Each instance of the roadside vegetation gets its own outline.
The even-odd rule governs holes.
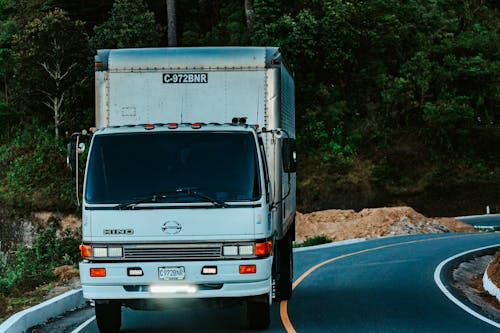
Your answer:
[[[79,254],[76,250],[81,241],[79,235],[67,230],[61,230],[56,221],[52,221],[47,227],[37,231],[33,246],[19,245],[11,252],[0,252],[0,323],[5,315],[20,310],[26,305],[31,306],[33,299],[39,300],[41,295],[45,294],[47,289],[51,288],[51,282],[55,281],[54,269],[64,265],[75,265],[79,260]]]
[[[500,211],[500,69],[499,1],[490,0],[411,0],[407,1],[385,0],[348,1],[334,0],[298,0],[290,1],[264,0],[244,1],[215,1],[177,0],[177,45],[182,46],[234,45],[274,45],[280,47],[296,81],[297,137],[299,155],[298,180],[298,208],[304,212],[329,208],[360,208],[405,203],[428,215],[439,216],[481,213],[487,204],[494,213]],[[92,0],[82,2],[55,0],[0,0],[0,189],[1,260],[0,265],[0,310],[5,296],[51,281],[54,265],[77,264],[77,235],[57,234],[51,227],[38,231],[34,244],[18,244],[9,237],[13,220],[39,210],[74,212],[71,195],[74,187],[65,168],[67,134],[93,125],[93,56],[97,48],[167,46],[166,1]]]
[[[318,245],[325,244],[333,242],[333,240],[324,234],[308,238],[302,242],[296,243],[295,242],[294,247],[305,247]]]

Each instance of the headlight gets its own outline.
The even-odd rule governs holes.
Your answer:
[[[253,256],[254,254],[254,243],[246,243],[242,244],[236,244],[224,245],[223,248],[223,255],[226,256],[235,256],[233,257],[242,256]]]
[[[226,256],[237,256],[238,254],[238,246],[234,245],[225,245],[223,248],[223,255]]]
[[[93,257],[97,258],[101,258],[109,256],[108,255],[108,249],[104,247],[94,247],[93,250]]]
[[[83,257],[88,259],[95,258],[104,259],[108,258],[110,259],[114,258],[114,259],[123,257],[123,248],[120,246],[107,246],[99,245],[95,246],[82,244],[80,247],[80,250]]]
[[[123,251],[121,247],[109,247],[108,250],[108,256],[111,257],[122,257],[123,255]]]
[[[239,248],[239,254],[243,256],[249,256],[253,255],[253,245],[249,244],[250,245],[240,245]]]

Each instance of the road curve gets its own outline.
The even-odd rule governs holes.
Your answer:
[[[267,332],[427,332],[498,332],[498,329],[469,314],[448,299],[434,282],[434,272],[439,263],[451,256],[472,249],[500,243],[500,233],[486,233],[422,235],[384,238],[346,245],[295,252],[295,287],[292,300],[272,305],[272,326]],[[122,332],[248,332],[245,321],[245,310],[242,306],[220,309],[205,309],[145,312],[123,309],[123,319]],[[98,332],[95,322],[91,320],[78,329],[79,333]]]
[[[288,332],[448,332],[498,332],[498,329],[480,320],[466,312],[448,299],[437,286],[434,280],[434,269],[444,260],[456,254],[472,249],[500,243],[500,233],[483,233],[481,234],[455,234],[386,238],[320,252],[316,251],[297,253],[296,258],[298,263],[296,272],[299,277],[316,264],[326,263],[313,271],[302,280],[297,280],[293,298],[287,303],[281,303],[281,316]]]

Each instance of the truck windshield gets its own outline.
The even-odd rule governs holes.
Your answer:
[[[247,201],[260,199],[261,194],[256,143],[253,135],[248,132],[240,133],[218,132],[152,132],[148,133],[137,133],[98,135],[94,137],[88,165],[85,197],[88,203],[119,203],[176,190],[180,188],[196,188],[198,193],[222,202],[231,201]],[[190,202],[201,201],[195,196],[178,195],[180,196],[168,196],[161,202]]]

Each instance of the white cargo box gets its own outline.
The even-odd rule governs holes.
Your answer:
[[[231,122],[234,117],[246,117],[249,124],[258,124],[262,127],[278,127],[281,121],[273,118],[272,114],[278,114],[286,110],[272,110],[279,107],[280,93],[284,89],[278,85],[283,76],[290,76],[281,63],[281,57],[278,49],[271,47],[200,47],[198,48],[163,48],[99,50],[96,59],[96,92],[97,96],[96,121],[97,127],[119,126],[152,123],[185,122],[226,123]],[[291,85],[287,90],[293,95],[293,80],[289,79]],[[288,107],[293,113],[293,104]]]

